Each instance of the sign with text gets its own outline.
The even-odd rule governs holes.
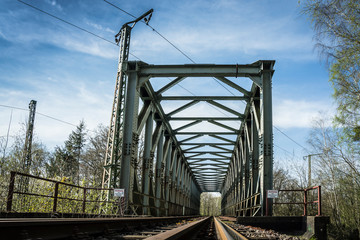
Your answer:
[[[124,197],[125,193],[125,189],[114,189],[114,196],[117,197],[121,197],[119,198]]]
[[[278,190],[267,190],[267,198],[278,198]]]

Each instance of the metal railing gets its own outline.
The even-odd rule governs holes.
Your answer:
[[[101,196],[108,191],[113,191],[113,189],[89,187],[83,187],[68,183],[30,175],[28,174],[12,171],[10,177],[10,181],[7,200],[7,212],[37,212],[54,213],[58,212],[65,213],[95,214],[99,214],[104,205],[107,205],[109,215],[110,214],[118,214],[119,202],[115,201],[103,201]],[[27,183],[25,189],[21,184],[25,177]]]
[[[57,213],[64,214],[99,215],[123,216],[126,211],[125,206],[125,198],[106,201],[104,197],[109,191],[113,191],[113,188],[84,187],[61,181],[53,180],[18,172],[12,171],[10,175],[10,180],[8,192],[6,210],[7,212],[28,213]],[[147,207],[152,210],[148,213],[156,216],[156,209],[161,215],[165,215],[167,210],[170,215],[176,215],[189,214],[195,210],[182,204],[171,202],[138,192],[133,193],[140,198],[147,196],[155,203],[158,199],[159,206],[155,206],[155,204],[151,204],[147,206],[132,204],[128,206],[128,211],[131,207],[135,213],[143,207]],[[167,207],[165,206],[167,202]]]
[[[293,205],[303,205],[303,216],[308,216],[308,205],[317,204],[317,212],[316,216],[320,216],[322,215],[321,202],[321,186],[315,186],[308,188],[304,189],[284,190],[278,190],[278,192],[303,192],[303,201],[301,202],[280,202],[272,201],[271,205],[284,205],[288,204]],[[309,192],[313,190],[317,190],[317,199],[315,200],[309,201],[308,195],[308,191]],[[267,195],[266,197],[266,216],[270,215],[269,214],[269,199]],[[277,198],[273,198],[271,199],[275,199]]]

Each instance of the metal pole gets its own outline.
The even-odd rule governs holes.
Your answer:
[[[27,129],[25,142],[24,151],[24,169],[25,173],[30,173],[31,162],[32,158],[32,144],[33,132],[34,124],[36,109],[36,103],[38,103],[34,100],[31,100],[29,106],[29,116]]]
[[[11,212],[12,208],[13,195],[14,191],[15,179],[16,173],[12,171],[11,170],[10,181],[8,194],[7,203],[7,212]]]
[[[311,187],[312,183],[311,182],[311,155],[308,155],[308,187]]]
[[[318,186],[318,216],[321,216],[322,214],[321,198],[321,186]]]
[[[311,161],[311,157],[314,156],[318,156],[323,154],[322,153],[318,153],[314,154],[310,154],[308,155],[303,157],[304,161],[306,156],[308,158],[308,188],[310,188],[312,184],[311,169],[312,168],[311,165],[312,165]]]
[[[83,202],[82,211],[85,215],[86,205],[86,200],[87,188],[83,188]]]
[[[123,136],[124,128],[125,100],[127,96],[126,90],[127,80],[124,70],[127,65],[129,53],[131,31],[137,22],[144,19],[146,23],[150,20],[153,10],[151,9],[133,21],[128,22],[123,25],[118,33],[115,37],[115,41],[119,44],[120,42],[118,69],[115,88],[114,98],[111,117],[104,164],[104,168],[102,186],[104,188],[117,188],[119,185],[120,163],[124,160],[119,160],[123,154],[122,152],[124,148]],[[112,191],[108,191],[104,200],[109,201],[112,196]],[[128,25],[132,23],[132,27]]]
[[[304,192],[304,216],[307,216],[307,189],[305,189]]]
[[[57,207],[58,195],[59,182],[56,182],[55,184],[54,195],[53,208],[53,212],[56,212],[57,211]]]

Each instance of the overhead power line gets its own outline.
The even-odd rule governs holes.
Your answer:
[[[79,126],[72,123],[66,121],[53,117],[46,114],[41,113],[37,111],[36,110],[36,114],[40,115],[53,120],[69,125],[76,127]],[[23,108],[7,105],[0,104],[0,107],[3,107],[13,109],[20,110],[24,111],[29,112],[29,109]],[[96,134],[96,131],[90,130],[87,131],[95,132]]]
[[[193,63],[196,64],[196,62],[192,59],[179,48],[168,39],[164,36],[162,34],[149,24],[142,20],[141,22],[145,24],[150,28],[162,38],[178,51]],[[103,1],[105,2],[117,9],[130,16],[134,18],[138,18],[137,17],[121,8],[106,0]],[[234,96],[236,96],[234,94],[216,79],[213,76],[213,79],[231,94]],[[177,85],[189,93],[194,96],[196,96],[195,94],[180,84]],[[228,116],[227,114],[223,112],[219,109],[209,104],[210,106],[218,111],[222,114],[226,116]]]
[[[94,33],[88,30],[70,22],[54,15],[30,4],[20,0],[17,1],[38,11],[43,13],[49,16],[58,20],[71,26],[89,34],[98,38],[109,43],[118,47],[118,45],[114,42],[109,40]],[[132,56],[140,60],[137,56],[131,53],[128,53]]]
[[[44,10],[43,10],[28,3],[21,1],[23,0],[19,0],[17,1],[25,5],[43,13],[49,16],[69,25],[87,33],[92,35],[113,45],[118,46],[117,44],[92,32],[81,27],[68,21],[49,13]],[[182,51],[178,48],[162,35],[155,29],[147,24],[150,27],[158,34],[184,55],[191,61],[195,63],[193,60]],[[109,2],[105,0],[103,0],[112,6],[125,13],[135,18],[137,18],[135,16],[128,12]],[[195,96],[196,95],[189,90],[179,84],[179,86],[185,90],[186,91]],[[142,61],[140,58],[130,52],[129,53],[130,55],[141,61]],[[222,86],[231,93],[228,89],[219,82],[217,81]],[[216,108],[218,111],[225,115],[227,115],[224,113]]]
[[[277,127],[274,125],[273,126],[273,127],[286,137],[296,144],[297,145],[303,149],[307,152],[309,152],[307,148],[306,148],[296,141],[282,131]]]
[[[21,0],[17,1],[21,3],[36,10],[71,26],[96,37],[113,45],[118,46],[117,44],[92,32],[88,30],[70,22],[54,15],[39,8],[32,5]],[[162,34],[149,24],[141,21],[153,30],[157,34],[183,55],[189,60],[196,65],[196,62],[186,54],[179,48]],[[310,152],[307,149],[286,134],[274,125],[274,128],[293,142],[308,152]],[[57,121],[76,127],[77,125],[52,117],[42,113],[36,112],[38,114]],[[136,18],[134,15],[117,6],[106,0],[103,1],[123,12],[131,17]],[[217,79],[213,78],[216,82],[233,95],[235,95],[231,91],[218,81]],[[3,105],[0,104],[0,106],[5,107],[9,107],[13,109],[23,110],[28,111],[28,109],[21,108]],[[186,91],[195,96],[192,92],[179,84],[178,85]],[[130,52],[129,54],[141,61],[141,59],[135,55]],[[219,111],[223,114],[226,115],[226,114],[216,108]]]
[[[189,60],[193,63],[196,64],[196,62],[189,56],[183,51],[173,43],[167,38],[158,31],[152,26],[144,21],[141,21],[145,24],[153,31],[157,34],[167,42],[179,52]],[[117,6],[106,0],[103,1],[105,2],[119,10],[130,16],[134,18],[136,18],[134,15]],[[213,77],[214,80],[221,86],[225,89],[231,94],[235,96],[230,90],[223,85],[220,81]]]

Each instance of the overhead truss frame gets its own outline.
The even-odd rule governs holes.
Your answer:
[[[184,214],[196,214],[199,210],[200,193],[207,191],[222,192],[222,214],[244,216],[265,215],[265,205],[266,191],[272,189],[273,149],[272,120],[272,95],[271,90],[274,61],[262,60],[250,64],[240,65],[191,64],[185,65],[150,65],[140,61],[128,61],[122,70],[126,76],[126,83],[119,87],[127,88],[116,90],[123,94],[124,114],[120,128],[112,141],[121,144],[117,152],[119,153],[116,168],[119,174],[118,187],[125,189],[126,203],[129,209],[135,213],[158,216]],[[164,93],[188,77],[213,77],[235,90],[240,95],[232,96],[165,96]],[[192,116],[180,117],[175,115],[203,101],[230,114],[230,117],[200,117]],[[222,131],[186,131],[187,128],[192,128],[205,121],[224,130]],[[239,112],[219,102],[220,101],[246,101],[245,112]],[[187,101],[182,106],[166,113],[161,105],[162,101]],[[158,90],[154,91],[150,79],[163,78],[176,78]],[[144,148],[142,158],[142,169],[137,166],[139,156],[138,152],[139,134],[144,131]],[[250,78],[253,82],[251,89],[247,90],[235,82],[227,78]],[[239,128],[230,127],[225,121],[239,121]],[[171,123],[177,121],[188,121],[183,125],[174,129]],[[208,141],[200,140],[205,136],[213,140]],[[205,146],[210,146],[212,150],[201,150]],[[144,103],[139,111],[139,99]],[[139,178],[139,169],[141,169],[141,182]]]

